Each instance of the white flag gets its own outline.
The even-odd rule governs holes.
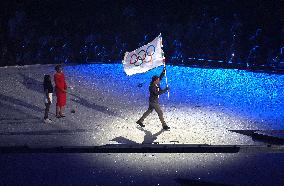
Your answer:
[[[162,47],[162,39],[161,34],[157,37],[151,42],[131,52],[126,52],[124,58],[122,62],[124,67],[125,73],[128,75],[132,75],[138,73],[143,73],[151,69],[155,68],[159,66],[164,65],[164,57]]]

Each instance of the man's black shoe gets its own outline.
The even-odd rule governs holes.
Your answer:
[[[136,123],[142,127],[146,127],[145,126],[142,122],[138,120]]]
[[[169,126],[165,125],[163,127],[164,130],[169,130],[171,128]]]

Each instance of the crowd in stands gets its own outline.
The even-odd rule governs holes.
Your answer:
[[[9,4],[6,13],[1,15],[0,48],[0,57],[1,65],[15,65],[61,63],[79,63],[100,62],[109,63],[122,60],[125,52],[133,50],[148,43],[161,33],[163,38],[164,49],[167,60],[172,63],[181,64],[193,63],[192,59],[216,60],[226,63],[241,63],[250,66],[258,65],[277,66],[283,61],[284,49],[284,25],[281,18],[282,14],[276,1],[270,2],[249,1],[244,9],[242,5],[245,1],[224,0],[220,1],[181,1],[106,1],[101,1],[94,3],[87,1],[59,1],[55,5],[49,1],[31,1],[27,4]]]

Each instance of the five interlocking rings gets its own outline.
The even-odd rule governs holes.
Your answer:
[[[155,47],[153,45],[149,45],[146,50],[146,51],[142,49],[143,50],[141,50],[136,54],[137,53],[132,54],[130,60],[130,64],[134,64],[135,66],[139,66],[144,63],[147,63],[152,62],[152,57],[155,52]],[[150,60],[146,61],[146,57],[149,56],[151,57]]]

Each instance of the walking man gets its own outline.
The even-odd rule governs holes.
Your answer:
[[[143,115],[136,123],[142,127],[146,127],[145,126],[143,123],[144,119],[155,109],[155,110],[158,114],[160,120],[162,124],[163,129],[165,130],[169,130],[170,128],[165,122],[164,120],[163,113],[160,107],[159,102],[159,95],[163,94],[164,93],[168,90],[169,90],[169,87],[164,88],[166,89],[161,89],[160,86],[160,80],[164,77],[165,73],[165,66],[160,76],[153,76],[149,88],[150,95],[149,100],[149,105],[148,109]]]

